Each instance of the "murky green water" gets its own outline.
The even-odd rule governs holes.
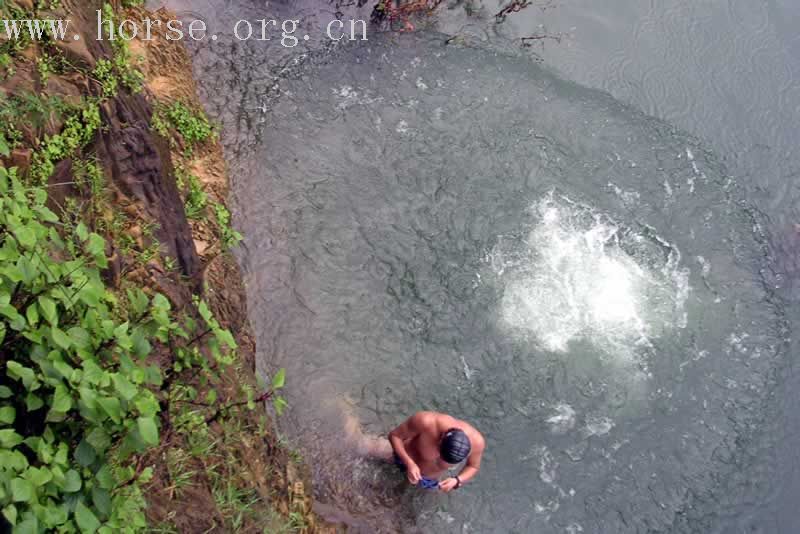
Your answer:
[[[749,470],[774,443],[774,395],[785,364],[784,303],[772,293],[774,264],[766,234],[772,230],[745,199],[748,191],[708,145],[601,92],[567,82],[527,58],[445,43],[441,34],[374,36],[367,45],[351,46],[308,60],[282,62],[256,54],[254,45],[224,45],[197,53],[197,66],[215,90],[205,95],[225,122],[239,228],[247,237],[241,252],[262,369],[287,368],[291,409],[281,426],[314,457],[319,501],[348,512],[363,531],[486,532],[705,532],[717,528],[772,485],[770,470]],[[352,456],[342,438],[342,412],[356,413],[368,432],[382,433],[421,408],[441,410],[469,420],[487,435],[488,450],[477,481],[449,497],[409,490],[392,470]]]
[[[755,422],[776,356],[775,313],[757,273],[765,259],[751,218],[732,200],[727,173],[691,139],[600,94],[556,79],[526,61],[477,50],[444,47],[438,37],[401,37],[350,50],[281,87],[286,96],[275,103],[263,140],[263,163],[258,176],[238,185],[239,197],[250,199],[241,219],[248,247],[249,279],[264,362],[287,366],[292,380],[293,419],[310,448],[326,459],[340,432],[336,398],[348,397],[368,430],[382,433],[418,408],[432,408],[464,416],[487,434],[488,451],[480,481],[453,498],[413,499],[417,527],[454,529],[467,524],[479,532],[566,528],[621,532],[672,527],[693,492],[709,490]],[[371,508],[370,495],[390,483],[367,465],[334,467],[321,463],[322,494],[340,505]]]

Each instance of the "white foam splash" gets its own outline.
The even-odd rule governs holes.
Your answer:
[[[560,403],[552,407],[556,413],[547,419],[545,420],[550,426],[552,432],[558,434],[562,434],[573,428],[575,423],[575,410],[568,404],[564,403]]]
[[[595,415],[587,417],[585,431],[586,436],[602,436],[608,434],[614,426],[614,422],[608,417]]]
[[[476,373],[476,371],[469,367],[463,355],[460,356],[463,367],[465,377],[467,380],[471,380],[472,376]]]
[[[501,240],[491,255],[491,266],[505,284],[500,313],[502,323],[514,331],[533,338],[543,348],[552,352],[567,353],[570,343],[579,340],[588,341],[621,364],[633,361],[639,347],[649,346],[651,337],[659,335],[666,326],[683,327],[685,319],[684,303],[688,296],[688,271],[678,266],[680,255],[674,247],[650,231],[646,236],[623,229],[609,217],[602,216],[585,207],[551,193],[532,207],[536,222],[524,243],[508,251],[508,243]],[[644,251],[637,255],[637,247]]]
[[[629,205],[634,205],[640,201],[640,195],[637,191],[632,191],[624,190],[612,182],[608,182],[607,187],[613,190],[615,195],[622,200],[624,204]]]

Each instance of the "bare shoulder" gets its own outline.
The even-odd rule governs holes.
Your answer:
[[[419,411],[412,415],[410,419],[416,427],[423,427],[427,428],[436,425],[438,421],[438,416],[441,415],[436,412],[428,411]]]
[[[472,447],[473,451],[482,451],[485,447],[485,440],[482,434],[475,427],[468,423],[464,421],[459,421],[463,429],[468,436],[470,440]]]

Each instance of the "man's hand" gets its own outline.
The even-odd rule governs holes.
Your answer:
[[[439,482],[439,489],[444,492],[447,493],[455,489],[458,484],[458,482],[455,477],[451,477]]]
[[[421,473],[420,469],[416,463],[410,462],[406,465],[407,478],[411,484],[416,485],[420,482],[421,478]]]

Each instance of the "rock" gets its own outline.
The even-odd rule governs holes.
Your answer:
[[[208,249],[209,245],[207,241],[197,239],[193,239],[194,243],[197,254],[202,256],[207,249]]]
[[[78,192],[74,184],[74,176],[72,170],[72,160],[68,158],[57,163],[53,172],[48,181],[48,193],[47,206],[57,214],[61,214],[67,198],[77,196]]]
[[[161,264],[156,260],[150,260],[146,265],[148,273],[152,276],[156,274],[163,275],[165,274],[164,270]]]
[[[101,274],[105,282],[109,285],[116,288],[119,287],[121,276],[123,261],[121,255],[118,250],[114,249],[112,253],[108,258],[108,266]]]
[[[132,219],[138,219],[141,215],[138,209],[135,204],[128,204],[123,207],[123,210],[126,215]],[[122,197],[117,200],[118,205],[121,201]]]
[[[59,75],[51,75],[48,79],[44,92],[49,95],[57,96],[71,103],[78,104],[85,91],[77,86],[75,77],[70,77]]]
[[[61,97],[66,103],[78,104],[81,100],[81,90],[68,80],[60,76],[55,75],[51,75],[48,80],[43,92],[48,95]],[[44,125],[44,134],[50,136],[56,135],[62,131],[66,118],[59,113],[51,113],[48,119]]]
[[[11,2],[15,4],[25,11],[28,12],[32,11],[34,6],[33,4],[33,0],[14,0]]]
[[[23,58],[35,64],[36,59],[40,56],[39,48],[35,41],[34,44],[22,50],[18,53],[19,57]]]
[[[110,163],[105,170],[122,193],[141,202],[145,210],[159,224],[155,236],[166,249],[167,255],[175,257],[183,274],[194,279],[200,270],[200,261],[195,249],[190,227],[186,218],[181,198],[174,180],[168,146],[148,129],[152,110],[142,95],[121,95],[115,99],[105,102],[101,109],[106,128],[102,131],[98,151],[101,161]]]
[[[17,148],[11,152],[9,160],[12,167],[17,167],[20,174],[24,174],[30,166],[32,157],[32,149],[23,149]]]
[[[18,95],[27,92],[33,92],[35,88],[34,80],[37,76],[35,65],[26,61],[17,61],[15,64],[15,70],[13,75],[5,79],[2,85],[2,92],[6,95]]]
[[[79,40],[68,39],[62,40],[58,39],[54,41],[55,47],[61,51],[69,62],[77,67],[89,70],[95,69],[96,61],[86,44],[86,40],[84,36]]]

